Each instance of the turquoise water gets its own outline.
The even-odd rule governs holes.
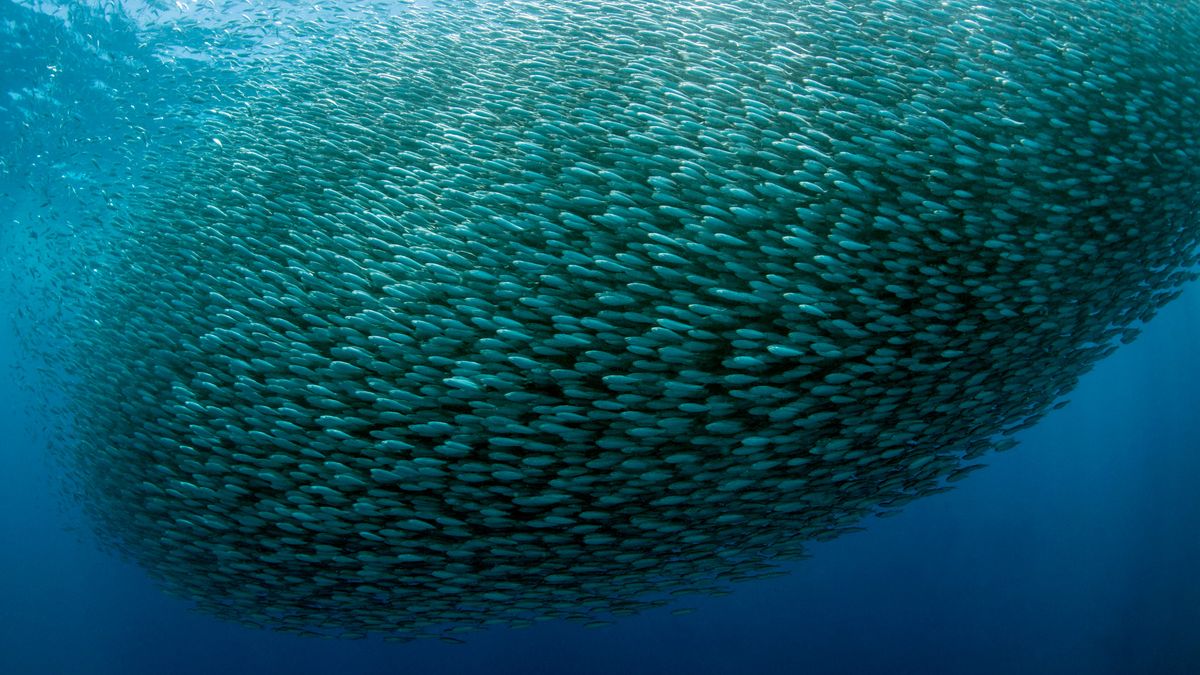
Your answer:
[[[917,499],[892,518],[861,520],[863,530],[806,545],[808,559],[784,562],[785,576],[731,584],[723,597],[697,596],[593,628],[557,619],[522,629],[488,628],[452,646],[427,638],[407,645],[368,640],[318,640],[241,627],[193,610],[193,599],[168,597],[136,562],[102,551],[91,526],[72,499],[62,497],[64,468],[47,448],[71,446],[74,423],[61,405],[105,367],[78,367],[78,317],[96,309],[87,298],[121,268],[111,266],[103,234],[131,232],[121,219],[138,207],[140,185],[170,188],[172,178],[154,184],[156,173],[181,172],[180,162],[212,153],[212,138],[192,133],[255,96],[238,78],[290,48],[293,30],[281,9],[226,6],[208,14],[187,6],[129,9],[107,17],[45,4],[34,9],[7,2],[1,5],[7,38],[0,54],[0,133],[5,149],[0,181],[3,311],[11,319],[0,338],[0,365],[5,366],[0,431],[0,561],[4,596],[0,606],[0,672],[27,673],[395,673],[791,673],[1191,673],[1200,670],[1200,588],[1193,573],[1200,562],[1200,504],[1193,486],[1197,468],[1200,304],[1194,284],[1150,322],[1142,335],[1087,372],[1067,405],[1018,435],[1017,448],[983,456],[988,466],[944,493]],[[338,20],[370,22],[372,9],[360,8]],[[679,605],[696,611],[674,616]]]

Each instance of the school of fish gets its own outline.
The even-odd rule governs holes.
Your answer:
[[[1060,402],[1079,377],[1195,277],[1200,222],[1200,2],[1153,0],[739,0],[433,2],[334,26],[296,19],[287,39],[260,53],[201,122],[201,136],[150,147],[152,171],[120,201],[119,230],[81,307],[71,374],[75,435],[70,455],[84,503],[102,538],[201,609],[246,624],[305,634],[447,639],[485,626],[561,618],[600,622],[776,570],[776,564],[961,478]]]

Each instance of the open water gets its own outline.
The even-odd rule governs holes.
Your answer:
[[[982,454],[984,467],[950,489],[926,493],[884,519],[850,502],[841,513],[861,516],[840,536],[803,539],[805,558],[777,560],[786,575],[728,583],[721,594],[698,594],[587,626],[591,619],[566,615],[511,628],[501,624],[452,638],[404,628],[405,643],[384,642],[374,606],[385,596],[335,596],[347,611],[287,600],[313,614],[257,617],[264,628],[227,621],[265,595],[211,581],[206,566],[147,544],[147,532],[180,534],[151,515],[165,507],[145,493],[110,492],[122,476],[146,474],[140,453],[154,450],[104,434],[132,418],[154,423],[155,416],[187,414],[152,398],[153,414],[97,403],[96,393],[128,392],[132,402],[155,364],[135,363],[120,335],[153,346],[155,339],[185,344],[187,330],[172,331],[180,315],[162,314],[163,339],[145,307],[168,296],[186,301],[210,276],[154,286],[166,244],[189,245],[186,238],[158,238],[143,249],[127,242],[170,226],[220,233],[223,222],[150,219],[164,213],[164,193],[204,220],[200,204],[233,188],[246,192],[247,173],[226,175],[216,155],[248,128],[271,139],[272,125],[355,111],[353,97],[319,108],[340,89],[363,92],[328,75],[346,58],[346,78],[363,77],[355,49],[331,52],[322,41],[362,44],[372,57],[400,59],[393,63],[414,85],[404,91],[422,104],[440,94],[453,98],[460,89],[438,89],[439,55],[482,6],[554,7],[555,3],[410,3],[404,6],[301,6],[288,3],[117,5],[0,2],[0,674],[1200,673],[1200,288],[1190,282],[1144,326],[1143,333],[1100,361],[1068,393],[1070,403],[1016,434],[1013,449]],[[1172,205],[1179,246],[1194,245],[1199,227],[1195,173],[1186,167],[1172,173],[1170,151],[1194,158],[1195,122],[1181,121],[1144,172],[1180,191],[1156,195]],[[758,2],[750,5],[899,16],[934,3]],[[283,569],[254,539],[211,530],[213,550],[244,552],[241,564]],[[415,596],[395,605],[453,623],[464,621],[438,602],[463,581],[447,582],[436,593]],[[1028,3],[1081,27],[1108,5],[1096,1]],[[572,28],[521,17],[495,30],[536,42]],[[1195,2],[1139,2],[1145,13],[1177,11],[1183,28],[1197,26]],[[606,1],[585,25],[597,31],[629,7]],[[424,81],[391,34],[428,61],[436,80]],[[1096,314],[1130,295],[1080,295]],[[1029,401],[1045,394],[1040,371],[1025,372]],[[538,597],[536,581],[507,588],[513,601]],[[330,142],[380,139],[341,125]],[[690,495],[697,530],[716,527]],[[1015,3],[974,5],[954,10],[984,15]],[[331,615],[366,639],[337,638]],[[1133,256],[1147,253],[1159,240],[1129,240]],[[297,44],[312,44],[312,83]],[[287,634],[302,621],[326,638]],[[308,118],[289,106],[311,103],[325,112]],[[633,518],[654,516],[646,491]],[[375,579],[374,585],[422,580],[418,575]],[[317,596],[321,586],[298,577],[292,584]],[[573,582],[562,582],[565,598],[585,599]],[[604,295],[599,313],[629,297]],[[478,78],[487,84],[492,63],[482,58]],[[548,189],[524,197],[554,205]],[[355,485],[337,476],[328,485],[353,492]],[[729,294],[733,317],[748,299]],[[424,12],[442,19],[394,23]],[[670,583],[675,566],[646,583]],[[126,266],[143,254],[148,271]],[[652,555],[649,548],[629,548],[631,557]],[[163,593],[164,579],[185,597]]]

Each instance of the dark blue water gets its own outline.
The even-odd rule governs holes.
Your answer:
[[[0,674],[202,674],[567,673],[969,673],[1190,674],[1200,672],[1200,376],[1200,289],[1194,286],[1150,324],[1144,334],[1087,375],[1067,406],[1020,436],[1023,442],[950,492],[913,503],[897,518],[869,522],[866,531],[813,547],[813,558],[790,565],[790,576],[737,586],[729,597],[692,599],[696,613],[679,617],[661,609],[596,630],[552,622],[524,630],[499,629],[472,637],[467,645],[318,641],[241,628],[190,611],[186,602],[162,595],[137,567],[100,552],[79,519],[59,500],[44,441],[62,421],[27,410],[28,396],[42,384],[35,364],[21,363],[14,323],[27,337],[38,333],[26,314],[42,300],[25,295],[42,272],[52,277],[55,224],[77,218],[80,197],[45,178],[70,169],[70,152],[53,171],[42,158],[78,127],[29,128],[9,91],[46,85],[49,60],[38,57],[37,39],[64,34],[60,24],[47,20],[26,37],[24,47],[1,52],[0,83],[6,161],[0,179],[0,223],[0,272],[7,278],[0,304],[0,485]],[[36,217],[44,217],[50,243],[15,234]],[[32,16],[5,2],[6,17]],[[17,139],[26,162],[17,170]]]
[[[1023,435],[1023,442],[950,492],[914,503],[900,517],[871,523],[866,531],[815,547],[813,559],[792,565],[789,577],[741,585],[728,597],[696,600],[697,613],[682,617],[658,610],[599,630],[554,623],[519,631],[498,630],[475,637],[466,645],[314,641],[240,628],[188,611],[186,603],[161,595],[137,568],[101,554],[58,508],[41,448],[30,440],[25,426],[52,427],[54,420],[23,420],[14,379],[3,379],[0,473],[0,673],[38,674],[281,673],[775,673],[1200,673],[1200,502],[1195,485],[1200,469],[1200,352],[1200,293],[1194,288],[1159,316],[1136,343],[1125,347],[1086,377],[1068,406]],[[0,344],[5,369],[14,357],[13,336],[6,330]]]

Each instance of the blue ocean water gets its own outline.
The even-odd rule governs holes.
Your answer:
[[[499,629],[474,636],[466,645],[309,640],[232,626],[188,610],[185,602],[163,596],[137,568],[100,553],[56,505],[47,464],[25,429],[55,422],[20,418],[21,394],[10,377],[3,380],[0,479],[0,570],[4,586],[0,616],[0,672],[28,674],[289,674],[356,673],[514,674],[932,673],[1192,674],[1200,670],[1200,507],[1194,479],[1200,472],[1200,350],[1200,289],[1193,288],[1154,320],[1143,335],[1087,375],[1067,406],[1021,436],[1023,442],[950,492],[913,503],[898,517],[869,524],[867,530],[815,547],[812,559],[789,565],[791,576],[743,584],[730,596],[693,601],[697,612],[679,617],[661,609],[595,630],[557,622],[522,630]],[[6,368],[14,358],[13,335],[6,330],[0,350]]]
[[[30,310],[53,314],[53,294],[32,298],[25,294],[56,273],[53,252],[61,238],[32,242],[9,223],[42,215],[69,221],[82,219],[78,196],[46,187],[46,174],[69,172],[72,154],[61,150],[62,127],[30,128],[46,118],[16,119],[22,108],[9,97],[0,131],[29,154],[63,152],[55,161],[26,162],[16,171],[15,154],[5,155],[0,218],[0,273],[12,278],[0,300],[0,373],[0,423],[0,673],[156,674],[161,673],[514,673],[1165,673],[1200,673],[1200,503],[1194,483],[1200,472],[1200,290],[1195,285],[1151,322],[1137,342],[1122,348],[1085,377],[1068,405],[1021,435],[1018,448],[986,459],[989,466],[947,493],[916,501],[895,518],[868,522],[865,531],[813,546],[811,559],[789,564],[787,577],[736,585],[731,596],[688,600],[697,611],[684,617],[656,610],[595,630],[555,621],[523,630],[497,629],[472,636],[467,645],[312,640],[242,628],[190,611],[186,602],[163,595],[137,567],[100,552],[77,514],[61,504],[43,441],[61,421],[29,410],[28,402],[48,364],[25,363],[18,336],[37,336]],[[46,74],[39,39],[63,33],[48,20],[43,34],[31,33],[24,48],[5,51],[0,92],[23,91]],[[9,2],[4,11],[25,16]]]

